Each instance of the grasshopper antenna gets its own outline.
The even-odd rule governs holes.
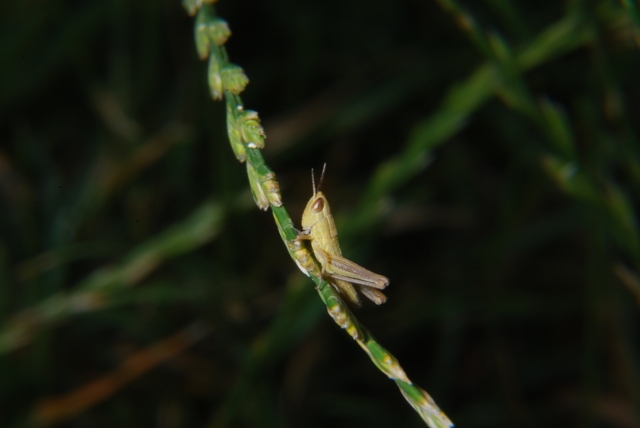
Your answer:
[[[316,189],[315,182],[314,171],[312,167],[311,172],[312,183],[313,193],[314,198],[316,194]]]
[[[323,168],[320,179],[317,190],[319,192],[321,188],[324,178],[327,164],[325,163],[323,166]]]

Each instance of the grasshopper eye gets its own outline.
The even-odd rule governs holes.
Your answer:
[[[311,210],[315,213],[317,213],[323,210],[324,206],[324,201],[322,198],[318,198],[314,203],[311,208]]]

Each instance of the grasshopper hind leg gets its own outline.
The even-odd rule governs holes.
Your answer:
[[[345,281],[338,280],[334,279],[329,276],[325,276],[325,279],[333,286],[335,290],[349,302],[360,308],[361,304],[360,298],[355,288],[352,284]]]
[[[321,268],[321,276],[345,299],[350,303],[358,307],[361,307],[361,301],[355,287],[351,283],[334,277],[326,268],[328,263],[330,262],[330,258],[326,252],[316,249],[316,256],[320,262]]]
[[[380,305],[386,302],[387,298],[382,292],[377,289],[365,286],[358,286],[358,290],[369,299],[375,303],[376,305]]]

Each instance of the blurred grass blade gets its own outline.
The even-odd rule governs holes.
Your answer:
[[[0,354],[14,350],[29,343],[41,331],[52,327],[64,320],[78,314],[98,310],[110,305],[116,293],[139,282],[163,262],[193,250],[210,241],[219,233],[224,216],[222,207],[218,203],[208,202],[201,207],[186,220],[169,228],[164,232],[144,243],[130,253],[117,267],[102,268],[75,286],[73,292],[67,294],[61,293],[48,298],[34,307],[26,309],[9,319],[0,332]]]
[[[139,377],[182,352],[201,340],[209,334],[209,329],[206,325],[196,322],[185,329],[163,340],[148,348],[138,352],[124,360],[116,370],[65,395],[42,400],[37,404],[32,416],[35,426],[50,426],[71,418],[102,402]]]
[[[635,299],[639,307],[640,305],[640,279],[637,274],[630,269],[622,263],[616,263],[613,267],[613,271],[622,283],[629,291]]]

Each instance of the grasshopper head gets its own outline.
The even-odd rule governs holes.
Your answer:
[[[330,215],[330,208],[325,196],[320,190],[323,182],[326,169],[326,164],[325,162],[317,189],[316,188],[314,174],[312,168],[311,172],[313,192],[313,195],[307,204],[302,217],[302,224],[303,230],[309,232],[313,226],[324,218]]]
[[[302,217],[302,226],[304,230],[308,230],[316,223],[325,217],[330,214],[330,208],[327,200],[323,192],[319,191],[313,195],[307,204]]]

